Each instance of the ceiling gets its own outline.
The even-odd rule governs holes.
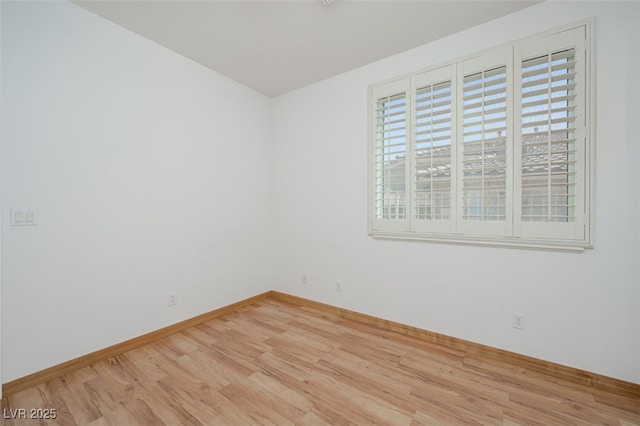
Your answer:
[[[533,5],[540,1],[508,0],[494,1],[476,0],[466,1],[388,0],[384,1],[338,0],[326,5],[320,0],[261,0],[257,1],[235,0],[222,1],[216,0],[158,0],[126,1],[74,0],[76,4],[142,36],[152,40],[213,70],[268,96],[276,96],[404,51]]]

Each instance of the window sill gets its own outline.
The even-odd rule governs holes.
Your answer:
[[[386,240],[397,240],[420,241],[432,243],[465,245],[485,247],[508,248],[575,253],[583,253],[585,249],[593,249],[592,245],[585,242],[575,242],[544,240],[537,240],[514,238],[495,238],[448,235],[405,233],[371,232],[368,234],[375,239]]]

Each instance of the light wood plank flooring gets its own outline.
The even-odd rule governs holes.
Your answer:
[[[462,353],[349,320],[309,307],[298,307],[271,298],[223,316],[3,399],[3,425],[59,424],[64,425],[343,425],[351,424],[426,425],[454,424],[507,425],[640,425],[640,397],[624,397],[565,382],[499,362],[473,358]],[[24,408],[28,418],[32,409],[56,409],[56,419],[11,419]]]

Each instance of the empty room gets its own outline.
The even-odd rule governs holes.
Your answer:
[[[123,1],[0,1],[0,237],[2,425],[294,425],[585,424],[640,425],[640,1],[368,1],[364,0],[216,1],[165,0]]]

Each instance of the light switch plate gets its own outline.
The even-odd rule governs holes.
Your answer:
[[[23,209],[11,209],[10,214],[10,222],[11,226],[37,226],[37,211],[34,209]]]

